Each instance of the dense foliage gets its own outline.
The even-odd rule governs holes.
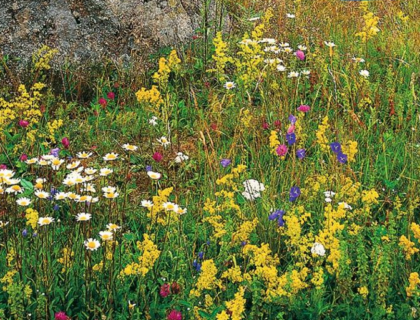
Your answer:
[[[45,46],[35,53],[30,69],[20,80],[12,69],[13,58],[3,56],[1,68],[0,111],[0,319],[217,319],[411,319],[418,318],[420,290],[420,252],[419,179],[420,156],[419,71],[420,18],[417,1],[294,1],[281,5],[242,2],[226,4],[232,17],[229,31],[218,19],[207,21],[185,48],[161,50],[159,57],[150,57],[151,71],[140,74],[135,67],[106,62],[86,76],[69,66],[50,68],[57,51]]]

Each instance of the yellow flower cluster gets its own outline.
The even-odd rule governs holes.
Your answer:
[[[233,234],[232,238],[232,242],[241,242],[246,241],[248,240],[251,233],[255,228],[258,224],[258,219],[256,218],[252,221],[246,221],[242,223],[240,225],[238,230]]]
[[[227,302],[226,301],[226,305],[227,309],[231,312],[231,319],[234,320],[239,320],[243,319],[242,315],[245,310],[246,299],[244,299],[244,291],[245,291],[244,287],[240,286],[238,292],[234,295],[234,299]]]
[[[325,116],[321,124],[318,126],[318,130],[316,132],[317,141],[321,148],[321,150],[325,152],[329,150],[328,145],[328,140],[326,136],[326,132],[329,127],[328,122],[328,116]]]
[[[13,279],[14,275],[18,272],[16,270],[12,269],[5,274],[1,280],[0,278],[0,283],[4,284],[3,288],[3,291],[7,291],[7,287],[13,284]]]
[[[0,129],[7,125],[10,121],[21,120],[25,120],[32,124],[38,123],[42,115],[39,109],[39,103],[42,96],[40,92],[45,86],[44,84],[40,83],[35,83],[29,92],[23,84],[18,87],[18,95],[10,101],[6,101],[5,99],[0,97]]]
[[[379,32],[379,30],[377,26],[379,22],[379,17],[375,16],[373,13],[368,10],[368,6],[367,1],[362,1],[361,6],[362,10],[366,13],[363,16],[364,21],[364,25],[361,32],[356,33],[356,36],[361,38],[362,42],[366,42],[373,37]]]
[[[144,87],[137,91],[136,94],[137,101],[140,103],[148,103],[157,108],[158,107],[162,104],[163,104],[163,100],[161,95],[157,87],[158,86],[153,85],[151,89],[148,90]]]
[[[159,67],[158,71],[154,73],[152,77],[155,83],[160,84],[163,88],[167,84],[169,77],[170,72],[178,68],[179,64],[181,61],[178,57],[176,51],[177,50],[172,50],[168,58],[168,60],[162,56],[159,60]]]
[[[169,197],[173,190],[173,188],[171,187],[162,190],[158,190],[158,195],[152,197],[153,205],[151,208],[148,208],[149,212],[148,211],[147,217],[151,219],[152,223],[158,223],[162,225],[166,225],[179,221],[179,215],[172,211],[164,210],[163,203],[167,202]]]
[[[406,292],[408,297],[412,297],[414,294],[415,293],[419,291],[417,291],[417,287],[420,283],[420,281],[419,274],[416,272],[412,273],[411,273],[409,277],[409,285],[410,286],[406,287]]]
[[[219,284],[219,280],[217,280],[216,276],[218,271],[214,262],[212,259],[207,260],[203,261],[201,269],[201,272],[196,284],[196,289],[191,290],[190,294],[193,296],[198,297],[200,296],[202,291],[205,290],[209,290],[213,289]]]
[[[240,123],[241,121],[242,126],[240,126],[241,130],[243,132],[250,128],[252,123],[253,117],[253,116],[250,111],[251,110],[246,109],[243,113],[241,112],[242,113]]]
[[[173,71],[177,70],[179,68],[181,61],[178,56],[176,50],[172,50],[169,55],[168,60],[168,67]]]
[[[348,156],[348,162],[354,162],[355,160],[355,155],[356,155],[358,151],[357,146],[358,148],[358,144],[357,141],[352,141],[350,140],[346,142],[348,143],[343,144],[342,147],[342,152]]]
[[[413,233],[415,238],[418,240],[420,240],[420,225],[416,224],[417,223],[412,222],[410,228]]]
[[[303,267],[300,271],[294,270],[286,273],[279,277],[277,267],[279,263],[278,255],[272,256],[271,251],[268,244],[263,243],[260,248],[254,245],[246,245],[243,250],[245,256],[249,257],[249,266],[255,266],[255,270],[249,273],[253,274],[261,278],[264,282],[267,288],[265,292],[267,301],[272,301],[273,298],[285,296],[289,297],[296,294],[300,290],[306,288],[308,285],[304,282],[309,272],[309,268]]]
[[[273,154],[276,154],[276,150],[279,145],[280,145],[280,141],[278,140],[278,136],[277,131],[273,130],[272,130],[270,134],[269,141],[270,148],[270,152]]]
[[[122,272],[125,276],[136,275],[140,275],[144,277],[154,265],[156,261],[159,257],[161,252],[154,243],[150,239],[148,234],[143,234],[144,240],[141,242],[137,242],[137,248],[143,253],[138,259],[138,263],[134,262],[126,266]]]
[[[320,267],[313,273],[312,277],[311,282],[315,287],[317,290],[321,289],[324,283],[324,277],[323,279],[324,273],[324,271],[322,267]]]
[[[316,241],[323,244],[326,249],[330,250],[327,260],[331,265],[327,265],[327,269],[330,274],[339,273],[339,261],[341,256],[340,249],[340,245],[339,236],[341,232],[344,228],[344,224],[339,223],[341,219],[345,218],[346,210],[343,205],[339,205],[335,211],[330,203],[328,204],[325,209],[324,215],[325,219],[323,228],[316,237]]]
[[[223,279],[227,279],[231,281],[233,283],[240,283],[245,280],[246,281],[250,281],[251,279],[249,273],[242,274],[241,270],[239,266],[235,265],[224,272],[221,277]]]
[[[52,49],[48,46],[44,45],[33,54],[32,59],[35,71],[48,70],[51,68],[50,63],[54,56],[59,51],[56,49]]]
[[[369,294],[369,291],[367,287],[365,286],[361,286],[363,287],[358,288],[358,293],[364,298],[362,299],[366,299],[368,294]]]
[[[53,120],[52,122],[48,122],[47,125],[48,130],[49,134],[49,138],[52,144],[56,143],[55,137],[55,133],[63,124],[63,120],[61,119],[57,120]]]
[[[73,263],[72,263],[74,255],[74,252],[69,248],[65,247],[62,251],[63,256],[57,259],[57,261],[61,264],[63,265],[62,270],[61,272],[64,273],[71,267]]]
[[[408,238],[403,235],[402,235],[399,240],[399,246],[402,248],[405,253],[406,260],[411,260],[411,256],[416,253],[420,250],[416,248],[414,243],[409,240]]]
[[[222,34],[223,33],[219,31],[216,35],[217,36],[213,39],[213,43],[215,47],[215,54],[211,55],[216,64],[215,69],[210,69],[206,71],[211,72],[216,72],[218,79],[222,82],[226,81],[225,70],[227,64],[229,63],[233,63],[233,59],[232,58],[228,56],[228,48],[227,43],[223,41]]]
[[[39,218],[38,213],[36,210],[29,208],[25,210],[26,214],[26,217],[25,215],[27,222],[26,220],[26,225],[29,225],[35,230],[37,226],[38,218]]]
[[[377,204],[378,204],[378,201],[379,195],[374,188],[370,190],[364,190],[362,193],[362,202],[368,205]]]

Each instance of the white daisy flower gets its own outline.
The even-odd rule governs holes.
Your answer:
[[[148,170],[147,174],[151,179],[156,180],[157,180],[161,178],[161,174],[157,172],[149,171]]]
[[[104,162],[105,161],[112,161],[117,159],[118,158],[118,154],[114,153],[109,153],[107,154],[103,157]]]
[[[91,218],[91,214],[85,213],[80,213],[76,215],[76,220],[79,221],[89,221]]]
[[[10,187],[5,190],[7,194],[8,193],[11,194],[11,193],[14,194],[23,193],[24,189],[25,188],[23,188],[18,185],[14,185]]]
[[[86,248],[87,249],[92,251],[96,251],[100,246],[100,242],[99,241],[95,239],[90,238],[86,240],[85,240],[84,244]]]
[[[74,200],[77,202],[82,203],[87,202],[91,202],[92,196],[86,195],[82,195],[80,196],[76,199]]]
[[[335,43],[328,41],[324,41],[325,45],[329,47],[335,47],[336,46]]]
[[[37,158],[30,158],[32,159],[27,159],[25,162],[25,163],[30,165],[31,164],[35,164],[39,161],[38,160]]]
[[[149,200],[142,200],[141,202],[141,206],[147,208],[152,208],[153,206],[153,202]]]
[[[66,166],[67,169],[71,170],[77,168],[80,164],[82,162],[78,161],[75,161],[71,163]]]
[[[57,200],[63,200],[67,198],[68,196],[68,194],[64,192],[60,192],[56,194],[55,194],[54,198]]]
[[[95,174],[97,171],[97,169],[91,168],[86,168],[84,171],[86,174],[91,175]]]
[[[286,16],[287,18],[294,19],[295,18],[295,14],[293,14],[287,13]]]
[[[170,202],[166,202],[162,204],[162,207],[166,210],[170,211],[174,211],[176,212],[178,208],[178,206],[174,203]]]
[[[104,193],[112,193],[116,191],[116,188],[115,187],[107,186],[108,187],[103,187],[102,190]]]
[[[48,225],[52,223],[53,221],[54,223],[54,218],[50,217],[40,217],[38,220],[38,224],[41,226]]]
[[[51,162],[43,159],[40,159],[38,162],[39,165],[42,166],[48,166],[50,163]]]
[[[286,67],[280,64],[278,64],[276,68],[277,68],[278,71],[282,72],[286,71]]]
[[[113,240],[113,233],[110,231],[100,231],[99,234],[102,240],[105,241],[109,241]]]
[[[117,192],[113,193],[115,192],[111,192],[109,193],[104,193],[104,197],[110,199],[114,199],[118,197],[119,195],[119,193]]]
[[[299,72],[293,71],[288,74],[288,78],[294,78],[299,77]]]
[[[128,151],[135,151],[139,148],[137,146],[128,144],[124,144],[123,146],[122,144],[122,148]]]
[[[16,203],[21,206],[24,206],[25,207],[30,205],[31,204],[31,200],[25,197],[21,198],[20,198],[16,200]]]
[[[100,171],[100,176],[107,176],[112,173],[113,173],[113,170],[108,168],[101,168]]]
[[[51,161],[51,165],[53,170],[58,170],[61,165],[64,161],[63,159],[55,158],[54,157]]]
[[[225,89],[230,90],[236,87],[236,84],[233,82],[229,81],[224,84],[224,88],[227,88]]]
[[[79,158],[82,159],[86,159],[91,157],[93,153],[91,152],[81,151],[83,152],[79,152],[75,155]]]
[[[111,231],[115,232],[120,229],[121,229],[121,227],[113,223],[109,223],[106,227],[109,231]]]
[[[39,190],[41,191],[36,191],[35,194],[38,198],[43,199],[45,199],[49,197],[51,195],[47,192],[43,191]]]

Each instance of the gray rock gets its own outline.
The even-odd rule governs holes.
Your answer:
[[[2,53],[28,61],[33,53],[44,44],[59,50],[58,61],[69,59],[74,62],[85,62],[106,56],[116,60],[122,60],[127,63],[133,54],[138,55],[149,53],[160,47],[168,46],[185,41],[191,38],[200,21],[200,0],[50,0],[0,0],[0,49]]]

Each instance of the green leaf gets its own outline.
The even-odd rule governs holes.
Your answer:
[[[33,184],[29,181],[24,179],[22,179],[21,182],[22,187],[27,191],[33,192],[34,188]]]

